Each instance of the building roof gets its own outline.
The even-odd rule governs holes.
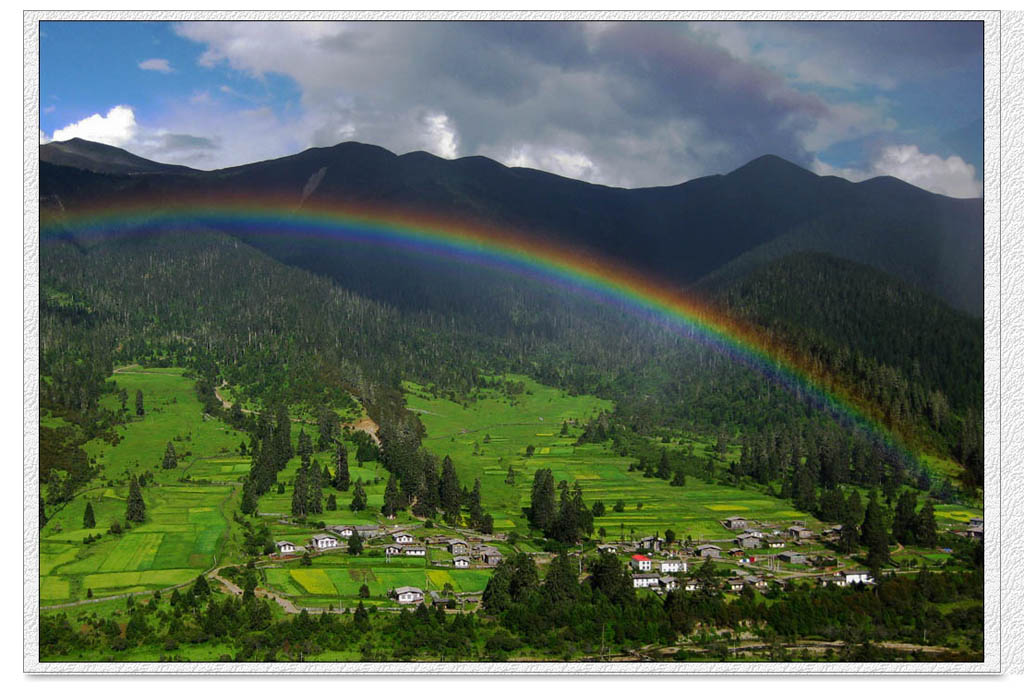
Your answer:
[[[328,534],[321,533],[313,535],[312,539],[315,540],[328,539],[336,541],[335,537]]]
[[[746,519],[740,516],[731,516],[726,518],[727,521],[740,520],[744,520]]]
[[[705,544],[697,547],[698,551],[707,549],[722,550],[719,546],[711,544]]]
[[[418,594],[422,596],[424,591],[419,588],[411,586],[402,586],[394,589],[395,594],[398,595],[409,593]]]
[[[635,574],[631,577],[635,580],[638,579],[660,579],[661,576],[655,573],[643,573],[639,574]]]
[[[866,569],[859,569],[855,570],[847,570],[841,571],[842,576],[851,575],[870,575],[870,571]]]
[[[793,551],[786,551],[779,554],[779,556],[800,557],[804,556],[801,553]]]
[[[631,558],[636,561],[648,561],[652,560],[648,557],[640,554],[634,554]]]
[[[285,540],[281,540],[283,541],[277,541],[275,545],[280,546],[287,545],[294,546],[296,545],[292,542]]]
[[[449,544],[468,544],[465,540],[457,538],[453,539],[450,539],[446,542]]]

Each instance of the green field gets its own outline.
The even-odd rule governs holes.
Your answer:
[[[735,534],[723,528],[718,520],[733,514],[784,524],[800,518],[812,526],[819,524],[808,515],[794,510],[789,502],[759,492],[688,478],[686,487],[673,487],[666,481],[627,471],[632,459],[618,456],[605,445],[572,446],[583,426],[570,427],[570,436],[559,436],[563,421],[576,420],[581,424],[603,410],[612,410],[612,402],[589,396],[573,396],[522,377],[510,375],[509,379],[525,383],[525,394],[511,397],[495,390],[483,390],[478,401],[465,405],[430,395],[425,388],[414,383],[405,383],[407,407],[416,412],[428,431],[424,445],[439,456],[451,455],[461,481],[469,487],[479,477],[485,507],[494,517],[497,532],[515,529],[523,535],[529,530],[522,509],[528,506],[533,475],[538,468],[551,468],[556,481],[580,482],[587,504],[602,500],[608,513],[595,521],[595,528],[605,527],[609,539],[628,538],[673,529],[679,537],[692,536],[695,540],[730,538]],[[509,465],[515,471],[515,485],[505,484]],[[619,499],[625,503],[624,513],[611,511]],[[527,445],[535,446],[533,457],[526,457]],[[704,445],[694,445],[699,455]]]
[[[370,590],[370,601],[385,604],[389,590],[403,586],[415,586],[428,590],[441,590],[448,583],[458,592],[480,592],[485,588],[492,571],[488,569],[449,570],[426,565],[422,558],[392,558],[389,562],[379,556],[352,556],[339,552],[335,552],[316,557],[312,567],[301,567],[297,560],[265,568],[264,573],[267,586],[291,599],[299,606],[351,606],[359,601],[359,589],[364,583]]]
[[[194,381],[183,377],[180,369],[133,369],[129,372],[116,373],[113,379],[130,392],[129,403],[134,414],[134,390],[143,390],[146,415],[117,428],[124,440],[113,446],[99,439],[91,441],[85,448],[103,467],[102,476],[53,515],[41,533],[40,551],[41,599],[43,604],[84,599],[91,588],[95,597],[180,584],[194,579],[199,573],[213,567],[228,530],[229,505],[237,501],[237,485],[190,485],[178,481],[191,466],[239,469],[241,457],[231,458],[225,450],[238,444],[240,434],[202,415],[202,408],[195,395]],[[147,521],[119,535],[107,534],[114,520],[124,524],[127,493],[126,475],[153,470],[155,480],[143,489]],[[163,470],[160,465],[166,444],[173,439],[180,460],[178,469]],[[86,503],[92,503],[97,527],[81,528]],[[120,407],[115,395],[107,395],[101,403],[108,408]],[[89,536],[102,535],[99,540],[86,545],[82,540]],[[217,478],[222,482],[236,479],[243,470],[228,478]]]

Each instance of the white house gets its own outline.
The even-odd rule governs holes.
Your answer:
[[[317,534],[312,537],[311,542],[312,546],[317,549],[324,549],[335,548],[339,545],[336,537],[326,534]]]
[[[453,563],[454,567],[460,569],[469,568],[470,562],[468,558],[464,556],[457,556],[453,558]]]
[[[843,571],[840,573],[846,584],[874,584],[874,579],[869,570],[853,570],[851,571]]]
[[[402,551],[402,547],[396,544],[390,544],[385,547],[385,554],[388,556],[399,555]]]
[[[406,532],[398,532],[392,535],[395,541],[400,544],[410,544],[414,542],[414,536]]]
[[[658,574],[650,573],[639,573],[632,576],[634,588],[643,588],[654,587],[659,585],[660,576]]]
[[[426,555],[426,550],[425,546],[419,545],[409,545],[401,548],[402,555],[409,556],[417,556],[422,557]]]
[[[347,539],[351,537],[355,529],[351,526],[334,526],[329,528],[329,529],[343,538]]]
[[[787,531],[792,539],[810,539],[813,535],[813,531],[803,526],[796,525],[788,527]]]
[[[698,582],[695,580],[687,580],[684,584],[685,591],[697,591],[700,587]]]
[[[670,576],[661,576],[659,579],[659,588],[666,592],[678,589],[679,583],[677,578]]]
[[[408,586],[394,588],[394,598],[401,604],[414,604],[424,602],[424,594],[422,590],[416,587]]]
[[[660,563],[660,570],[664,573],[672,573],[687,572],[687,564],[681,560],[675,559],[668,559],[670,560],[665,560]]]
[[[277,541],[276,545],[278,552],[282,554],[294,553],[297,549],[296,545],[289,541]]]
[[[699,557],[704,558],[709,556],[713,558],[719,558],[721,554],[721,548],[712,544],[706,544],[696,547],[695,552]]]
[[[461,539],[452,539],[447,542],[447,550],[454,555],[464,554],[468,552],[468,543]]]
[[[731,591],[741,591],[746,584],[743,578],[738,577],[736,578],[732,578],[726,581],[728,586]]]
[[[630,564],[634,571],[647,572],[651,571],[652,567],[652,562],[650,558],[641,554],[634,554],[631,558]]]

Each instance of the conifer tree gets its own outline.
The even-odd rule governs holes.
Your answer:
[[[530,520],[533,525],[543,531],[548,529],[554,522],[557,510],[555,504],[555,488],[553,476],[550,469],[539,469],[535,473],[531,494]]]
[[[145,521],[145,504],[142,495],[141,488],[136,477],[132,477],[130,485],[125,518],[127,522],[134,522],[138,523]]]
[[[440,479],[439,491],[441,507],[446,523],[451,524],[458,524],[461,508],[461,493],[458,479],[453,462],[450,457],[446,455],[442,463],[442,469]]]
[[[172,442],[168,441],[162,463],[162,469],[171,469],[176,468],[178,464],[176,452]]]
[[[353,495],[353,499],[349,506],[351,511],[360,511],[366,509],[367,497],[361,479],[357,479],[354,486]]]
[[[291,515],[297,517],[304,517],[309,511],[307,504],[308,499],[307,484],[307,468],[305,464],[302,464],[297,472],[293,482],[293,491],[291,503]]]
[[[938,533],[933,501],[929,498],[925,503],[917,517],[917,540],[920,545],[927,547],[934,547],[938,541]]]
[[[143,394],[141,390],[137,390],[135,397],[135,403],[136,415],[140,417],[144,416],[145,412],[144,405],[144,401]]]
[[[359,532],[353,531],[348,540],[347,549],[348,554],[353,555],[358,555],[362,553],[363,549],[363,543]]]
[[[96,524],[95,520],[94,511],[91,502],[87,502],[84,512],[83,521],[83,528],[94,528]]]
[[[250,515],[255,513],[257,509],[257,497],[255,492],[254,483],[249,476],[243,484],[240,512],[245,515]]]
[[[915,492],[908,490],[899,495],[893,517],[892,534],[896,542],[903,544],[915,543],[916,538],[916,532],[917,516],[916,512],[917,496]]]
[[[296,449],[297,454],[304,460],[308,461],[311,457],[313,453],[313,449],[311,437],[306,433],[304,429],[301,429],[298,438]]]
[[[350,483],[350,475],[347,456],[347,450],[343,441],[338,441],[335,456],[335,464],[334,487],[340,491],[348,491]]]
[[[384,494],[384,500],[382,508],[382,513],[387,517],[393,517],[401,507],[400,497],[395,474],[389,475]]]
[[[872,490],[865,513],[864,521],[861,527],[861,541],[868,549],[867,563],[877,580],[881,575],[881,569],[889,562],[888,533],[885,527],[881,505],[879,504],[877,490]]]

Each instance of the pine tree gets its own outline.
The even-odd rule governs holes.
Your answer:
[[[336,497],[334,494],[329,494],[325,506],[327,511],[333,511],[337,510],[337,506]]]
[[[659,461],[656,475],[659,478],[667,480],[671,475],[671,468],[666,449],[662,449],[661,456]]]
[[[130,485],[125,518],[127,522],[142,523],[145,519],[145,504],[142,495],[141,488],[136,477],[132,477]]]
[[[934,547],[938,541],[938,530],[935,515],[934,504],[930,498],[925,503],[917,517],[917,539],[919,544],[926,547]]]
[[[335,456],[335,464],[334,487],[340,491],[348,491],[350,483],[350,475],[347,456],[347,450],[343,441],[338,441]]]
[[[899,495],[893,517],[892,534],[896,542],[903,544],[915,543],[916,538],[916,531],[917,517],[916,512],[917,496],[915,492],[908,490]]]
[[[168,441],[162,463],[162,469],[171,469],[176,468],[178,464],[176,452],[172,442]]]
[[[306,433],[304,429],[301,429],[298,438],[296,449],[297,454],[304,460],[308,461],[311,457],[313,453],[313,447],[311,437]]]
[[[314,461],[311,467],[308,468],[306,483],[306,509],[308,514],[321,514],[323,510],[322,477],[319,463]]]
[[[543,531],[547,530],[555,520],[557,510],[555,504],[555,488],[553,476],[550,469],[539,469],[535,473],[531,494],[530,519],[532,525]]]
[[[297,472],[293,482],[293,490],[291,502],[291,514],[295,517],[304,517],[309,511],[307,504],[308,499],[307,484],[308,469],[306,465],[302,464]]]
[[[94,528],[96,524],[95,520],[94,511],[91,502],[87,502],[84,512],[83,521],[83,528]]]
[[[461,493],[458,479],[453,462],[450,457],[446,455],[442,463],[442,467],[439,490],[441,507],[446,523],[454,525],[458,523],[461,509]]]
[[[257,509],[257,497],[255,492],[254,483],[249,476],[243,484],[241,505],[240,510],[243,515],[251,515],[255,513]]]
[[[360,511],[366,509],[367,497],[361,479],[357,479],[354,486],[353,495],[353,499],[349,506],[351,511]]]
[[[393,474],[389,475],[384,494],[384,500],[382,508],[382,513],[387,517],[393,517],[401,507],[400,497],[396,478]]]
[[[362,553],[363,549],[363,543],[359,532],[353,531],[348,540],[347,551],[349,555],[358,555]]]
[[[145,412],[144,405],[144,401],[143,394],[141,390],[137,390],[135,397],[135,403],[136,415],[140,417],[144,416]]]
[[[865,513],[864,521],[861,527],[861,541],[868,549],[867,563],[876,579],[881,578],[881,570],[889,561],[888,533],[885,527],[881,505],[879,504],[877,490],[872,490]]]

